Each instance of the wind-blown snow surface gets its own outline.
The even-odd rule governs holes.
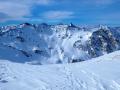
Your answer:
[[[23,64],[15,63],[8,61],[4,60],[0,60],[0,90],[120,90],[120,69],[119,71],[120,65],[120,51],[117,51],[110,54],[105,55],[92,60],[90,60],[78,63],[67,64],[49,65],[41,65],[43,66],[33,65]]]

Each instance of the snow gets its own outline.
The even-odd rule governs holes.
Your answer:
[[[119,27],[115,27],[113,28],[101,25],[92,27],[81,27],[74,25],[71,23],[70,25],[64,24],[53,25],[49,25],[45,23],[39,24],[33,24],[25,23],[15,26],[9,26],[1,27],[0,30],[0,59],[7,59],[13,61],[24,63],[39,64],[49,64],[64,63],[68,63],[84,61],[96,57],[118,50],[120,50],[120,39],[119,41],[120,35],[120,29]],[[11,57],[15,55],[15,57]],[[8,54],[12,53],[11,54],[11,55]]]
[[[68,25],[64,24],[54,25],[48,25],[44,23],[42,24],[34,25],[27,23],[16,26],[8,26],[0,28],[0,90],[120,90],[120,70],[119,72],[120,64],[120,51],[115,51],[120,49],[120,27],[109,28],[105,26],[100,25],[99,27],[89,28],[81,28],[76,26],[72,24]],[[98,58],[92,58],[96,56]],[[47,65],[51,63],[53,65]]]
[[[78,27],[74,26],[73,24],[71,25],[70,26],[65,24],[61,25],[54,25],[40,24],[34,25],[26,23],[16,26],[11,26],[5,27],[0,30],[0,41],[1,49],[0,47],[0,53],[2,53],[1,51],[3,51],[2,48],[6,48],[7,46],[6,52],[4,49],[4,55],[2,54],[0,56],[3,58],[0,58],[1,59],[8,59],[12,61],[15,61],[13,57],[9,58],[7,55],[8,52],[10,52],[9,48],[14,48],[13,51],[14,52],[18,53],[17,55],[21,57],[21,58],[15,60],[19,60],[16,62],[21,62],[20,59],[21,59],[27,63],[29,62],[30,63],[36,62],[36,64],[40,63],[41,64],[51,64],[59,62],[64,63],[72,62],[72,59],[89,59],[90,57],[86,51],[78,49],[74,47],[73,46],[75,42],[80,40],[82,45],[86,45],[87,40],[89,39],[92,34],[92,32],[88,31],[84,31]],[[37,49],[38,53],[35,53]],[[72,27],[73,26],[75,27]],[[25,57],[27,58],[24,58]],[[88,58],[85,58],[86,57]]]
[[[120,69],[119,71],[120,65],[120,51],[117,51],[110,54],[107,54],[97,58],[94,58],[94,59],[82,62],[69,64],[64,64],[46,65],[40,65],[42,66],[37,65],[33,65],[16,63],[10,61],[4,60],[0,60],[0,90],[120,90]]]

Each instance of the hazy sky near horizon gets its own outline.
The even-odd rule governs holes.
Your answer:
[[[89,25],[96,24],[103,24],[116,25],[120,25],[120,0],[0,0],[0,25],[14,24],[25,23],[23,22],[39,23],[43,22],[50,23],[58,23],[62,22],[64,23],[68,23],[72,22],[76,24],[91,24]]]

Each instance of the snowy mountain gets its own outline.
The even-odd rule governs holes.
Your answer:
[[[70,25],[63,24],[53,25],[49,25],[45,23],[39,24],[35,24],[25,23],[20,25],[12,26],[6,26],[0,28],[0,90],[120,90],[120,82],[119,78],[120,74],[119,69],[120,63],[119,58],[120,60],[120,27],[110,27],[99,25],[101,26],[89,27],[83,27],[77,26],[71,23]],[[40,65],[42,64],[54,64],[52,65]],[[55,64],[57,63],[64,63],[62,64]]]
[[[102,56],[91,60],[78,63],[66,64],[47,65],[33,65],[25,64],[15,63],[5,60],[0,60],[0,90],[120,90],[120,70],[119,72],[120,64],[120,51],[117,51],[110,54],[104,55]]]
[[[120,28],[118,27],[110,28],[112,27],[103,26],[99,26],[90,28],[86,27],[80,27],[72,24],[68,25],[64,24],[53,25],[49,25],[45,23],[39,24],[33,24],[25,23],[20,25],[14,26],[9,26],[1,27],[0,30],[0,59],[6,59],[15,62],[25,63],[36,64],[43,64],[62,63],[70,63],[82,61],[91,59],[92,58],[100,56],[120,49]]]

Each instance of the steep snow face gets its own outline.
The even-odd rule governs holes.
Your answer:
[[[5,47],[13,48],[15,50],[19,51],[19,53],[22,53],[22,56],[20,56],[18,53],[18,56],[22,57],[23,57],[23,55],[28,58],[26,60],[28,61],[42,59],[40,58],[44,59],[44,57],[47,58],[49,57],[48,47],[48,43],[51,32],[52,33],[48,28],[48,27],[43,28],[45,27],[43,26],[46,26],[44,24],[39,26],[38,27],[38,28],[35,27],[35,26],[28,24],[22,24],[24,25],[20,25],[15,28],[11,29],[11,27],[9,30],[5,31],[4,30],[2,31],[1,32],[0,44]],[[7,51],[7,50],[5,51],[6,53],[9,52],[9,50]],[[44,30],[44,31],[41,30],[44,28]],[[40,26],[40,29],[38,29],[39,28]],[[48,35],[49,37],[47,37]],[[7,56],[6,54],[6,58]],[[19,62],[21,62],[20,60]]]
[[[17,54],[15,54],[19,61],[16,62],[22,62],[20,59],[33,64],[37,64],[56,63],[64,63],[73,62],[73,60],[79,60],[77,61],[86,60],[90,58],[90,57],[88,54],[88,52],[81,49],[80,44],[82,47],[82,44],[85,50],[86,41],[89,39],[90,35],[91,37],[91,32],[82,30],[78,27],[74,26],[73,24],[69,25],[48,25],[44,23],[42,24],[36,25],[32,25],[28,23],[27,23],[12,27],[7,27],[1,28],[0,35],[0,40],[1,50],[4,48],[9,48],[16,51],[13,52],[16,52]],[[8,51],[10,54],[11,50],[7,49],[9,50],[4,50],[4,55],[2,54],[0,55],[1,57],[1,59],[6,59]],[[13,59],[8,57],[7,59],[13,61],[14,61]],[[22,58],[19,58],[20,56]]]
[[[97,27],[99,28],[81,28],[76,26],[72,24],[68,25],[63,24],[55,25],[48,25],[44,23],[36,25],[28,24],[30,23],[27,23],[16,26],[10,26],[2,27],[0,30],[0,58],[3,59],[7,59],[12,61],[21,62],[27,62],[33,64],[43,64],[62,63],[69,63],[82,61],[87,60],[94,57],[97,57],[104,54],[112,52],[116,50],[119,50],[120,42],[119,37],[120,39],[120,29],[118,28],[109,28],[102,26]],[[11,57],[14,56],[13,58]]]
[[[83,62],[71,64],[65,64],[47,65],[40,65],[42,66],[35,65],[21,64],[17,63],[13,63],[9,61],[4,60],[0,60],[0,90],[120,90],[120,78],[119,80],[120,74],[120,70],[119,72],[120,64],[120,51],[116,51],[116,52],[96,58],[95,59]]]

